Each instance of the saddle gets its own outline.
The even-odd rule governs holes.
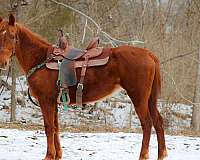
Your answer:
[[[99,42],[99,38],[97,37],[92,40],[86,48],[85,50],[82,50],[69,45],[65,37],[61,34],[57,45],[53,45],[49,50],[46,58],[51,60],[47,64],[46,62],[46,67],[53,70],[59,70],[59,72],[60,78],[58,78],[59,82],[59,94],[57,100],[58,104],[62,104],[64,103],[62,99],[63,91],[67,96],[67,102],[65,103],[69,104],[70,102],[69,91],[68,87],[77,85],[76,96],[76,105],[82,106],[82,96],[85,74],[86,76],[86,71],[88,67],[105,65],[108,61],[109,60],[109,56],[107,55],[103,55],[102,52],[103,48],[99,47],[98,48]],[[80,79],[78,83],[77,82],[76,68],[81,68],[81,72]]]

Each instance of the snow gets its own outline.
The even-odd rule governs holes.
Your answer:
[[[138,159],[141,146],[142,138],[142,134],[130,133],[73,133],[63,132],[61,135],[61,139],[63,150],[63,160],[67,159],[72,160],[119,160]],[[85,124],[92,128],[97,126],[104,127],[108,125],[119,128],[123,128],[129,126],[130,122],[133,129],[140,127],[140,123],[134,110],[131,111],[131,105],[129,98],[123,94],[122,94],[123,91],[117,93],[111,98],[96,104],[96,108],[89,114],[91,107],[81,111],[81,113],[65,111],[61,108],[59,108],[59,118],[62,125],[67,126],[79,126]],[[26,131],[14,129],[0,129],[0,160],[36,160],[44,158],[46,151],[46,138],[43,131]],[[200,160],[200,137],[166,136],[166,141],[169,154],[168,158],[166,160]],[[160,100],[159,105],[159,109],[162,115],[168,122],[167,130],[172,132],[171,133],[176,134],[176,132],[190,128],[192,111],[192,106],[174,103],[167,103]],[[42,115],[39,108],[35,107],[28,99],[27,96],[23,96],[23,92],[27,91],[27,86],[25,77],[21,76],[17,81],[17,91],[16,96],[21,99],[25,98],[25,107],[17,103],[16,117],[18,122],[29,124],[35,123],[36,124],[43,124]],[[10,118],[10,91],[5,90],[0,97],[0,122],[8,122]],[[150,145],[150,160],[155,160],[157,155],[157,142],[156,137],[153,133]],[[114,102],[116,99],[124,101],[118,102]],[[11,83],[10,78],[7,82]],[[1,78],[5,80],[5,76]],[[110,113],[103,112],[105,110]]]
[[[99,103],[97,103],[96,107],[92,113],[88,113],[93,106],[89,107],[89,109],[81,110],[82,113],[71,112],[67,112],[60,108],[59,111],[59,118],[62,125],[68,126],[72,125],[77,127],[81,125],[86,125],[90,122],[91,126],[102,126],[106,125],[118,128],[125,128],[130,127],[129,123],[133,129],[140,128],[140,123],[138,118],[128,96],[122,91],[114,94],[111,98],[105,100]],[[167,103],[163,101],[159,101],[159,108],[164,119],[166,119],[168,123],[167,126],[168,131],[174,132],[190,128],[192,111],[192,106],[182,104],[172,103]],[[23,95],[22,93],[27,91],[28,85],[27,87],[26,77],[22,76],[17,79],[17,91],[16,95],[18,99],[25,99],[25,107],[24,107],[18,103],[16,113],[16,118],[18,122],[28,123],[43,124],[43,121],[40,109],[36,107],[29,101],[27,96]],[[8,122],[10,119],[10,91],[5,90],[0,97],[0,122]],[[11,79],[9,78],[7,83],[11,84]],[[103,110],[110,112],[108,113],[104,114]],[[2,79],[6,80],[6,77],[2,77]],[[132,113],[130,118],[130,112]],[[114,102],[117,100],[119,102]],[[131,107],[133,109],[131,112]]]
[[[63,160],[69,159],[70,160],[119,160],[138,159],[141,145],[142,138],[142,134],[130,133],[77,133],[61,132],[61,140],[63,151]],[[0,160],[36,160],[44,158],[46,151],[46,139],[45,135],[43,131],[25,131],[14,129],[0,129]],[[168,158],[165,160],[200,160],[200,138],[198,137],[171,136],[166,136],[166,141],[169,154]],[[156,137],[153,133],[150,144],[150,160],[155,160],[157,156],[157,144]]]

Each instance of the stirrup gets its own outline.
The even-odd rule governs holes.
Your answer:
[[[60,89],[57,99],[57,103],[62,105],[67,104],[65,105],[69,105],[70,101],[69,93],[67,93],[67,96],[65,90],[64,88],[60,88]],[[64,94],[68,97],[66,97],[67,101],[66,102],[62,102],[61,100],[63,91],[65,92]]]

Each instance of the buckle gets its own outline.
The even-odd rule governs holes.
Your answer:
[[[84,90],[83,89],[83,84],[82,83],[78,83],[77,88],[78,89]]]

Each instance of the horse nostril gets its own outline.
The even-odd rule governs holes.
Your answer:
[[[4,66],[5,68],[8,64],[7,60],[5,63],[4,61]]]

